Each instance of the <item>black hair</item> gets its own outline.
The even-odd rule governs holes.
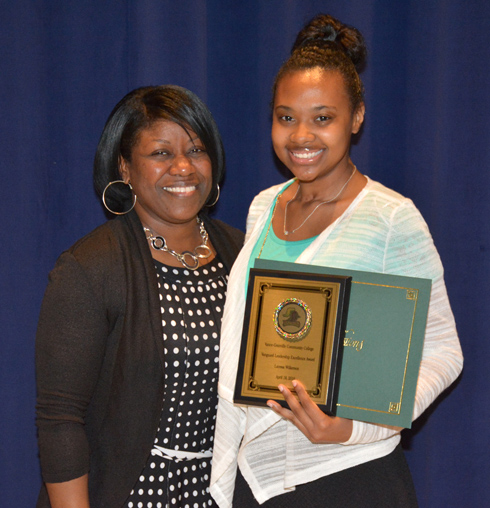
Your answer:
[[[225,155],[221,137],[217,126],[207,106],[192,92],[182,87],[171,85],[139,87],[126,95],[114,108],[104,126],[95,155],[93,172],[94,186],[100,197],[109,182],[122,179],[119,170],[121,158],[130,161],[132,150],[141,131],[159,120],[168,120],[176,123],[186,130],[195,132],[204,145],[211,161],[212,169],[212,190],[206,201],[211,203],[215,200],[218,192],[217,187],[225,174]],[[111,209],[130,209],[133,197],[127,185],[112,185],[106,199]]]
[[[279,81],[287,74],[296,71],[318,67],[325,70],[338,71],[343,77],[351,105],[352,111],[356,111],[359,106],[364,102],[364,92],[362,83],[358,73],[362,70],[365,64],[367,53],[365,42],[361,33],[355,28],[345,24],[328,14],[319,14],[312,19],[299,33],[292,48],[290,57],[281,67],[276,77],[273,87],[273,102]]]

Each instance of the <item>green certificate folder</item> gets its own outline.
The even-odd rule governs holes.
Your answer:
[[[374,423],[410,428],[419,369],[422,353],[432,280],[386,274],[257,259],[253,267],[262,269],[337,275],[347,275],[352,277],[351,291],[345,336],[343,342],[343,353],[336,416]]]

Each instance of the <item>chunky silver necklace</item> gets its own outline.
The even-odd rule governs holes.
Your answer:
[[[318,204],[299,226],[291,231],[288,231],[286,227],[287,217],[287,210],[290,203],[292,201],[296,198],[300,188],[300,184],[298,182],[298,187],[294,196],[286,203],[284,213],[284,218],[283,225],[284,235],[287,236],[294,233],[302,227],[316,211],[319,207],[323,205],[331,202],[335,200],[339,197],[346,187],[354,175],[357,169],[354,165],[354,170],[350,176],[336,195],[332,198],[328,200],[322,202]]]
[[[195,248],[193,252],[187,251],[180,253],[173,250],[168,247],[165,238],[159,235],[154,235],[148,227],[144,226],[144,230],[146,234],[147,239],[150,243],[151,247],[155,250],[166,252],[176,258],[182,265],[188,269],[193,270],[197,269],[200,265],[200,260],[209,258],[212,254],[212,250],[207,245],[209,237],[207,232],[201,219],[197,216],[197,222],[199,226],[202,243]]]

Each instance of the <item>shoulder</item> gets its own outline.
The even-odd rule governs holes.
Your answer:
[[[369,203],[373,203],[380,208],[385,208],[387,207],[391,210],[401,206],[413,205],[413,202],[398,192],[387,187],[380,183],[370,179],[369,178],[366,187],[366,196],[365,201]]]
[[[83,237],[60,255],[53,269],[50,271],[45,295],[45,299],[58,305],[59,300],[65,298],[69,295],[73,304],[79,308],[90,306],[114,310],[116,314],[123,308],[129,281],[132,280],[139,284],[149,279],[144,276],[144,271],[150,273],[145,264],[143,249],[146,245],[142,232],[142,247],[139,246],[140,239],[134,229],[138,224],[137,220],[126,217],[118,217],[108,221]],[[147,253],[148,258],[147,265],[151,264],[151,254]]]
[[[376,226],[376,229],[386,235],[385,256],[385,268],[392,273],[411,275],[435,279],[441,276],[443,272],[439,256],[427,224],[424,218],[411,199],[405,197],[379,183],[371,181],[363,206],[359,211],[363,217],[363,221],[371,226]]]
[[[240,250],[244,241],[244,233],[238,229],[231,226],[218,219],[212,219],[205,215],[202,216],[202,217],[213,245],[228,269],[230,269]]]
[[[261,211],[267,207],[281,191],[284,188],[291,182],[291,180],[287,182],[275,185],[264,190],[255,196],[251,204],[250,209],[251,213],[255,211]]]
[[[266,209],[271,205],[278,194],[293,181],[289,180],[288,182],[275,185],[262,191],[257,195],[255,197],[250,205],[246,223],[247,234],[249,234],[257,220]]]
[[[74,243],[68,250],[63,253],[61,257],[66,256],[72,257],[84,267],[99,266],[113,262],[114,256],[118,249],[118,244],[120,240],[124,235],[127,228],[123,222],[116,219],[112,219],[98,227]]]
[[[367,216],[373,216],[393,227],[405,225],[407,227],[411,227],[427,229],[427,224],[419,211],[411,199],[404,196],[398,192],[388,188],[380,183],[369,179],[366,188],[366,193],[360,204],[359,211]]]
[[[127,249],[123,246],[128,243],[124,238],[131,234],[126,220],[112,219],[98,227],[80,239],[60,255],[54,268],[50,273],[50,280],[62,278],[67,283],[80,283],[84,280],[93,287],[102,288],[107,285],[120,284],[124,275],[123,258]]]

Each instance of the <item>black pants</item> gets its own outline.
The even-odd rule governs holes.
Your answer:
[[[400,444],[396,449],[389,455],[319,479],[312,482],[296,486],[296,490],[273,498],[260,505],[255,500],[247,483],[238,470],[233,503],[233,508],[249,508],[253,507],[270,508],[417,508],[418,505],[411,475]]]

